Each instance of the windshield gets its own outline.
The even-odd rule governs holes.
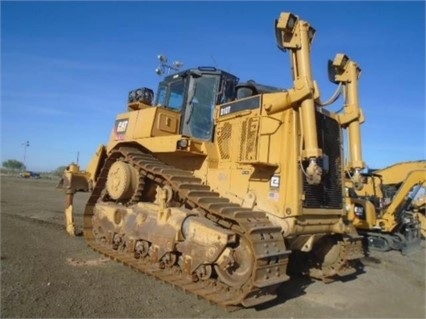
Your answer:
[[[184,94],[184,80],[180,77],[175,81],[161,84],[158,91],[156,105],[163,106],[174,109],[179,111],[183,108]],[[169,91],[167,87],[167,86],[169,86]]]
[[[180,134],[198,139],[211,141],[213,132],[214,122],[214,111],[216,105],[231,101],[235,99],[235,87],[238,82],[238,78],[230,74],[212,67],[199,67],[199,68],[190,69],[167,77],[160,83],[157,91],[155,105],[171,109],[180,112],[182,116],[180,124]]]
[[[220,76],[216,75],[204,75],[201,77],[195,77],[191,78],[191,89],[192,94],[190,94],[188,103],[186,108],[183,126],[183,134],[186,135],[205,140],[211,140],[213,128],[213,114]]]

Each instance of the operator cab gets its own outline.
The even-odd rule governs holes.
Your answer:
[[[202,140],[208,141],[212,140],[213,135],[214,115],[214,110],[216,105],[225,103],[234,100],[236,96],[236,86],[239,79],[235,76],[231,74],[213,67],[199,67],[190,69],[165,77],[159,85],[154,105],[174,110],[182,115],[180,131],[182,135]]]

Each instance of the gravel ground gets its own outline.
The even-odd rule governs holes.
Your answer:
[[[278,299],[260,307],[230,312],[146,275],[137,272],[119,263],[106,259],[89,248],[82,237],[69,237],[65,231],[63,211],[64,197],[55,187],[56,180],[35,179],[1,176],[1,318],[184,318],[196,317],[212,318],[425,318],[425,244],[423,240],[421,249],[407,256],[403,256],[397,251],[383,253],[373,252],[363,259],[364,271],[355,278],[346,282],[338,281],[329,284],[304,278],[294,278],[280,286]],[[89,194],[77,194],[75,199],[76,223],[81,226],[83,208]]]

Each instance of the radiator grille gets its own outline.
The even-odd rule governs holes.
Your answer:
[[[232,129],[232,125],[229,123],[224,123],[219,129],[218,127],[217,138],[219,149],[219,151],[221,159],[230,159],[230,148]]]
[[[243,162],[248,161],[256,161],[257,159],[258,140],[259,120],[258,118],[250,118],[242,122],[241,134],[240,153],[239,160]]]
[[[322,182],[318,185],[309,185],[304,177],[304,186],[305,199],[303,207],[308,208],[320,208],[341,209],[343,204],[342,184],[341,165],[341,152],[340,127],[338,123],[333,119],[317,111],[316,118],[318,133],[318,141],[319,147],[323,150],[323,154],[328,158],[328,171],[323,170]],[[324,167],[324,159],[320,159],[318,163],[321,167]],[[306,161],[303,165],[305,170],[309,163]]]

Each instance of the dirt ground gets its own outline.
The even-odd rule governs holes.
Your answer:
[[[364,271],[355,278],[346,282],[338,281],[329,284],[304,278],[294,278],[280,286],[278,299],[260,307],[229,312],[204,300],[133,270],[119,263],[106,259],[89,248],[82,237],[69,237],[64,229],[64,196],[55,187],[57,180],[29,179],[1,176],[1,318],[179,318],[201,317],[209,318],[425,318],[425,241],[421,249],[407,256],[394,251],[384,253],[372,252],[363,259]],[[78,193],[75,199],[76,223],[81,226],[83,207],[89,195]]]

